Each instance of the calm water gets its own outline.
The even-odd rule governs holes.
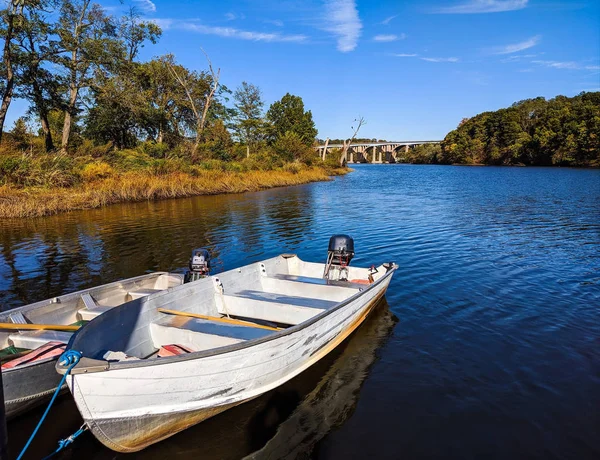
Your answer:
[[[600,171],[540,168],[485,168],[358,164],[354,173],[331,182],[235,196],[202,197],[153,203],[130,204],[48,218],[0,222],[0,304],[3,309],[153,270],[184,270],[191,248],[208,246],[217,272],[287,252],[295,252],[307,260],[324,261],[329,235],[340,231],[355,237],[358,265],[378,264],[392,259],[400,266],[388,291],[387,300],[339,350],[276,391],[227,412],[140,453],[126,456],[109,452],[86,432],[62,458],[110,459],[115,458],[326,458],[600,458]],[[73,432],[81,422],[70,398],[61,399],[31,453],[48,454],[59,439]],[[9,424],[12,449],[20,448],[40,414],[39,410]]]

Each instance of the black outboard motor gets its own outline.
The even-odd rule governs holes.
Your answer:
[[[346,281],[348,278],[348,267],[355,254],[354,249],[354,243],[353,238],[348,235],[342,234],[337,235],[333,235],[329,241],[327,262],[325,268],[324,275],[324,279]]]
[[[210,256],[208,251],[204,248],[193,249],[189,262],[189,270],[185,274],[184,282],[190,282],[195,281],[199,279],[204,278],[209,275],[210,269]]]

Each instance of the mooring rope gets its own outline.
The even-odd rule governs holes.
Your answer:
[[[49,412],[65,381],[71,370],[79,361],[82,356],[80,352],[73,350],[68,350],[59,357],[61,365],[68,366],[49,403],[44,413],[18,457],[17,460],[21,460],[37,433]],[[59,443],[59,449],[52,454],[53,455],[71,442],[77,436],[86,430],[81,427],[76,433],[65,440],[61,440]],[[64,442],[64,446],[60,444]]]

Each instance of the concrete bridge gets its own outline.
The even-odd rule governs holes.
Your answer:
[[[403,154],[411,149],[419,145],[428,144],[437,144],[441,142],[437,140],[428,140],[424,141],[403,141],[385,142],[355,143],[351,144],[347,153],[347,163],[395,163],[404,161]],[[327,154],[336,149],[342,150],[343,144],[329,144],[328,139],[325,144],[315,147],[319,152],[323,161],[325,161]]]

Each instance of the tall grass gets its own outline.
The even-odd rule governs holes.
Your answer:
[[[211,169],[207,170],[197,169],[192,172],[169,172],[157,174],[146,170],[132,171],[116,174],[103,166],[88,172],[95,180],[67,188],[61,187],[48,188],[39,186],[19,187],[12,185],[0,185],[0,217],[5,218],[32,217],[50,215],[68,211],[95,208],[121,202],[151,200],[226,193],[239,193],[283,186],[297,185],[312,182],[329,180],[329,174],[344,174],[345,170],[332,171],[317,167],[289,167],[284,170],[234,172]]]

